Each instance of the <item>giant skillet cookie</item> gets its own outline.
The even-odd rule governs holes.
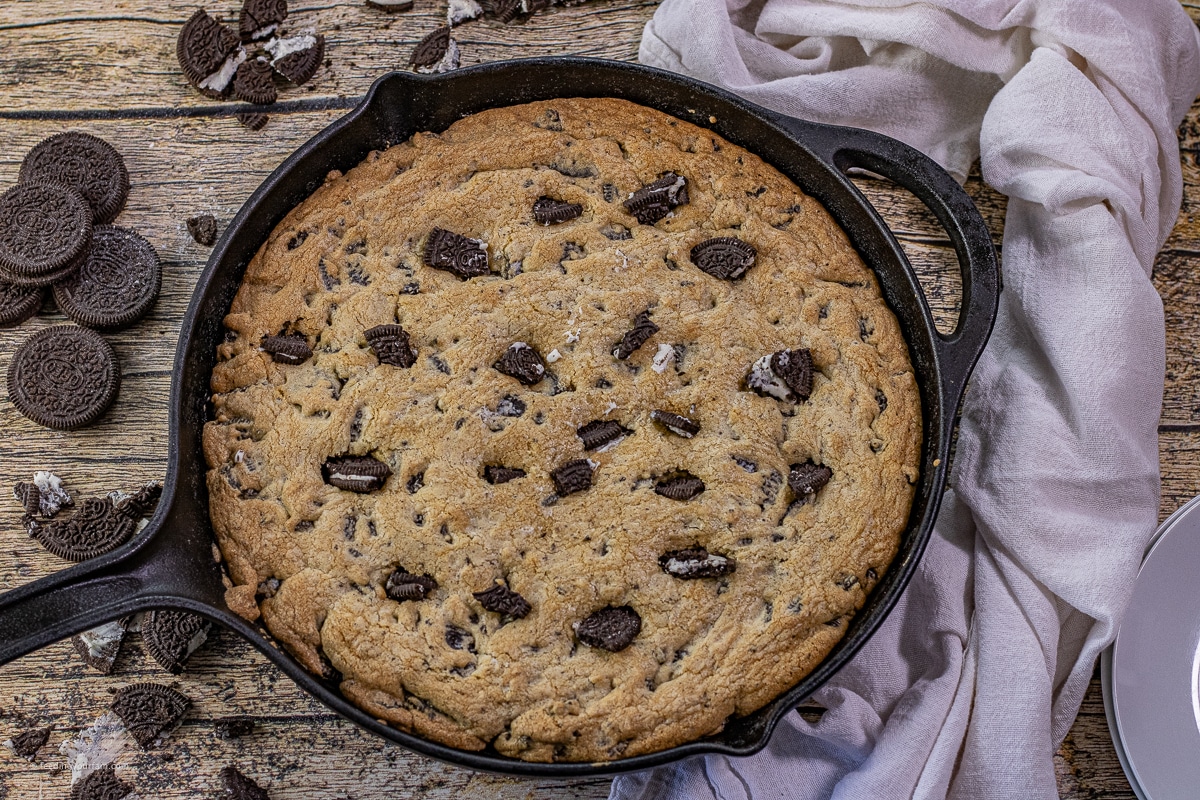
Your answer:
[[[237,612],[264,624],[307,668],[337,682],[350,700],[391,724],[466,750],[487,747],[526,760],[604,760],[658,750],[716,732],[730,715],[751,712],[800,680],[827,654],[893,558],[913,500],[921,433],[918,391],[904,341],[872,275],[823,208],[761,159],[701,128],[624,100],[575,98],[490,110],[373,154],[345,175],[336,173],[285,218],[251,261],[229,314],[212,379],[213,418],[203,430],[212,521],[233,582],[226,599]]]

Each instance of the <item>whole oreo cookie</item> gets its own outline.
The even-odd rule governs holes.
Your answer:
[[[28,339],[15,353],[8,368],[7,385],[10,400],[22,414],[42,426],[58,429],[71,429],[89,424],[99,418],[115,399],[119,388],[120,372],[114,350],[100,335],[86,328],[71,326],[55,326],[41,331]]]
[[[79,324],[98,329],[120,329],[143,317],[157,299],[161,285],[161,268],[157,254],[149,242],[133,231],[114,226],[105,225],[94,228],[92,245],[81,267],[66,279],[53,285],[54,299],[60,310]]]
[[[84,197],[76,189],[56,184],[30,182],[19,184],[0,195],[0,270],[3,274],[0,278],[22,285],[47,285],[43,281],[57,275],[64,277],[66,273],[77,267],[92,238],[92,211]]]
[[[68,186],[80,192],[91,207],[95,224],[110,223],[124,207],[130,187],[128,172],[122,158],[115,148],[100,138],[86,133],[72,131],[51,136],[38,143],[26,156],[22,163],[19,176],[20,182],[54,183]]]
[[[0,282],[0,327],[16,326],[35,315],[41,307],[45,296],[45,289],[38,287],[30,287]]]

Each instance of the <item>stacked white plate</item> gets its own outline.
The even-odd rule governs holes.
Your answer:
[[[1185,504],[1164,522],[1149,545],[1135,585],[1131,602],[1113,645],[1103,653],[1101,661],[1102,686],[1108,721],[1116,751],[1136,795],[1142,800],[1194,800],[1200,797],[1200,496]]]

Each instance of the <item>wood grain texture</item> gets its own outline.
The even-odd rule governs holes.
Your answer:
[[[65,566],[26,537],[7,487],[38,469],[54,469],[83,497],[163,477],[166,466],[166,414],[175,341],[191,292],[210,250],[193,243],[183,224],[188,216],[212,212],[222,229],[254,188],[295,148],[350,108],[375,77],[406,62],[413,44],[442,22],[442,0],[418,0],[414,13],[390,16],[353,2],[292,3],[290,27],[318,29],[326,35],[328,63],[307,86],[283,91],[264,131],[249,132],[232,118],[244,105],[206,100],[184,83],[174,58],[175,37],[196,4],[180,2],[7,0],[0,13],[0,188],[14,182],[22,154],[43,137],[67,129],[84,130],[107,139],[127,158],[133,190],[118,223],[138,230],[156,246],[164,264],[163,294],[148,318],[130,330],[109,336],[122,362],[123,385],[118,403],[96,426],[65,434],[37,428],[0,400],[0,591],[6,591]],[[599,798],[607,796],[608,781],[545,782],[483,775],[434,762],[364,734],[306,696],[248,645],[225,631],[215,631],[181,677],[162,674],[142,652],[137,634],[129,636],[113,677],[99,676],[83,666],[65,641],[0,668],[0,740],[30,725],[55,725],[50,742],[31,765],[0,749],[0,800],[66,796],[69,780],[56,747],[93,722],[120,686],[142,680],[176,682],[196,706],[163,747],[144,752],[131,748],[118,759],[118,774],[136,784],[143,798],[218,797],[217,771],[231,762],[266,786],[274,799],[345,800],[367,798]],[[1200,480],[1200,362],[1194,352],[1200,319],[1200,114],[1195,106],[1180,130],[1186,191],[1178,222],[1153,274],[1166,312],[1168,371],[1160,440],[1163,481],[1162,517],[1195,494]],[[642,27],[654,10],[654,0],[596,0],[576,8],[558,9],[513,26],[475,21],[455,31],[467,64],[514,57],[565,53],[634,59]],[[885,181],[861,178],[858,184],[896,232],[920,275],[940,329],[951,329],[958,312],[960,283],[949,240],[931,215],[906,192]],[[1126,800],[1133,797],[1112,749],[1097,680],[1093,682],[1076,723],[1056,757],[1060,796],[1069,800]],[[999,244],[1006,202],[975,175],[967,186]],[[32,332],[64,319],[51,311],[17,329],[0,330],[0,371],[6,370],[13,351]],[[260,721],[254,735],[233,742],[217,739],[211,721],[231,714],[248,714]],[[236,19],[237,0],[207,10]],[[1183,1],[1192,19],[1200,19],[1200,2]]]

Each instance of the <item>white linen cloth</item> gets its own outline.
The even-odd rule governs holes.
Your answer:
[[[1157,434],[1165,367],[1164,312],[1149,278],[1154,258],[1174,223],[1182,195],[1176,127],[1200,89],[1200,36],[1176,0],[842,0],[665,0],[644,32],[640,60],[722,85],[759,104],[805,119],[867,127],[898,138],[930,154],[960,179],[978,154],[985,181],[1009,197],[1002,249],[1004,282],[999,319],[966,395],[950,490],[919,571],[888,620],[854,660],[812,698],[828,710],[815,725],[788,714],[766,750],[751,758],[703,757],[614,780],[612,800],[816,798],[1056,798],[1053,756],[1076,716],[1099,652],[1113,639],[1145,546],[1156,525],[1159,496]]]

